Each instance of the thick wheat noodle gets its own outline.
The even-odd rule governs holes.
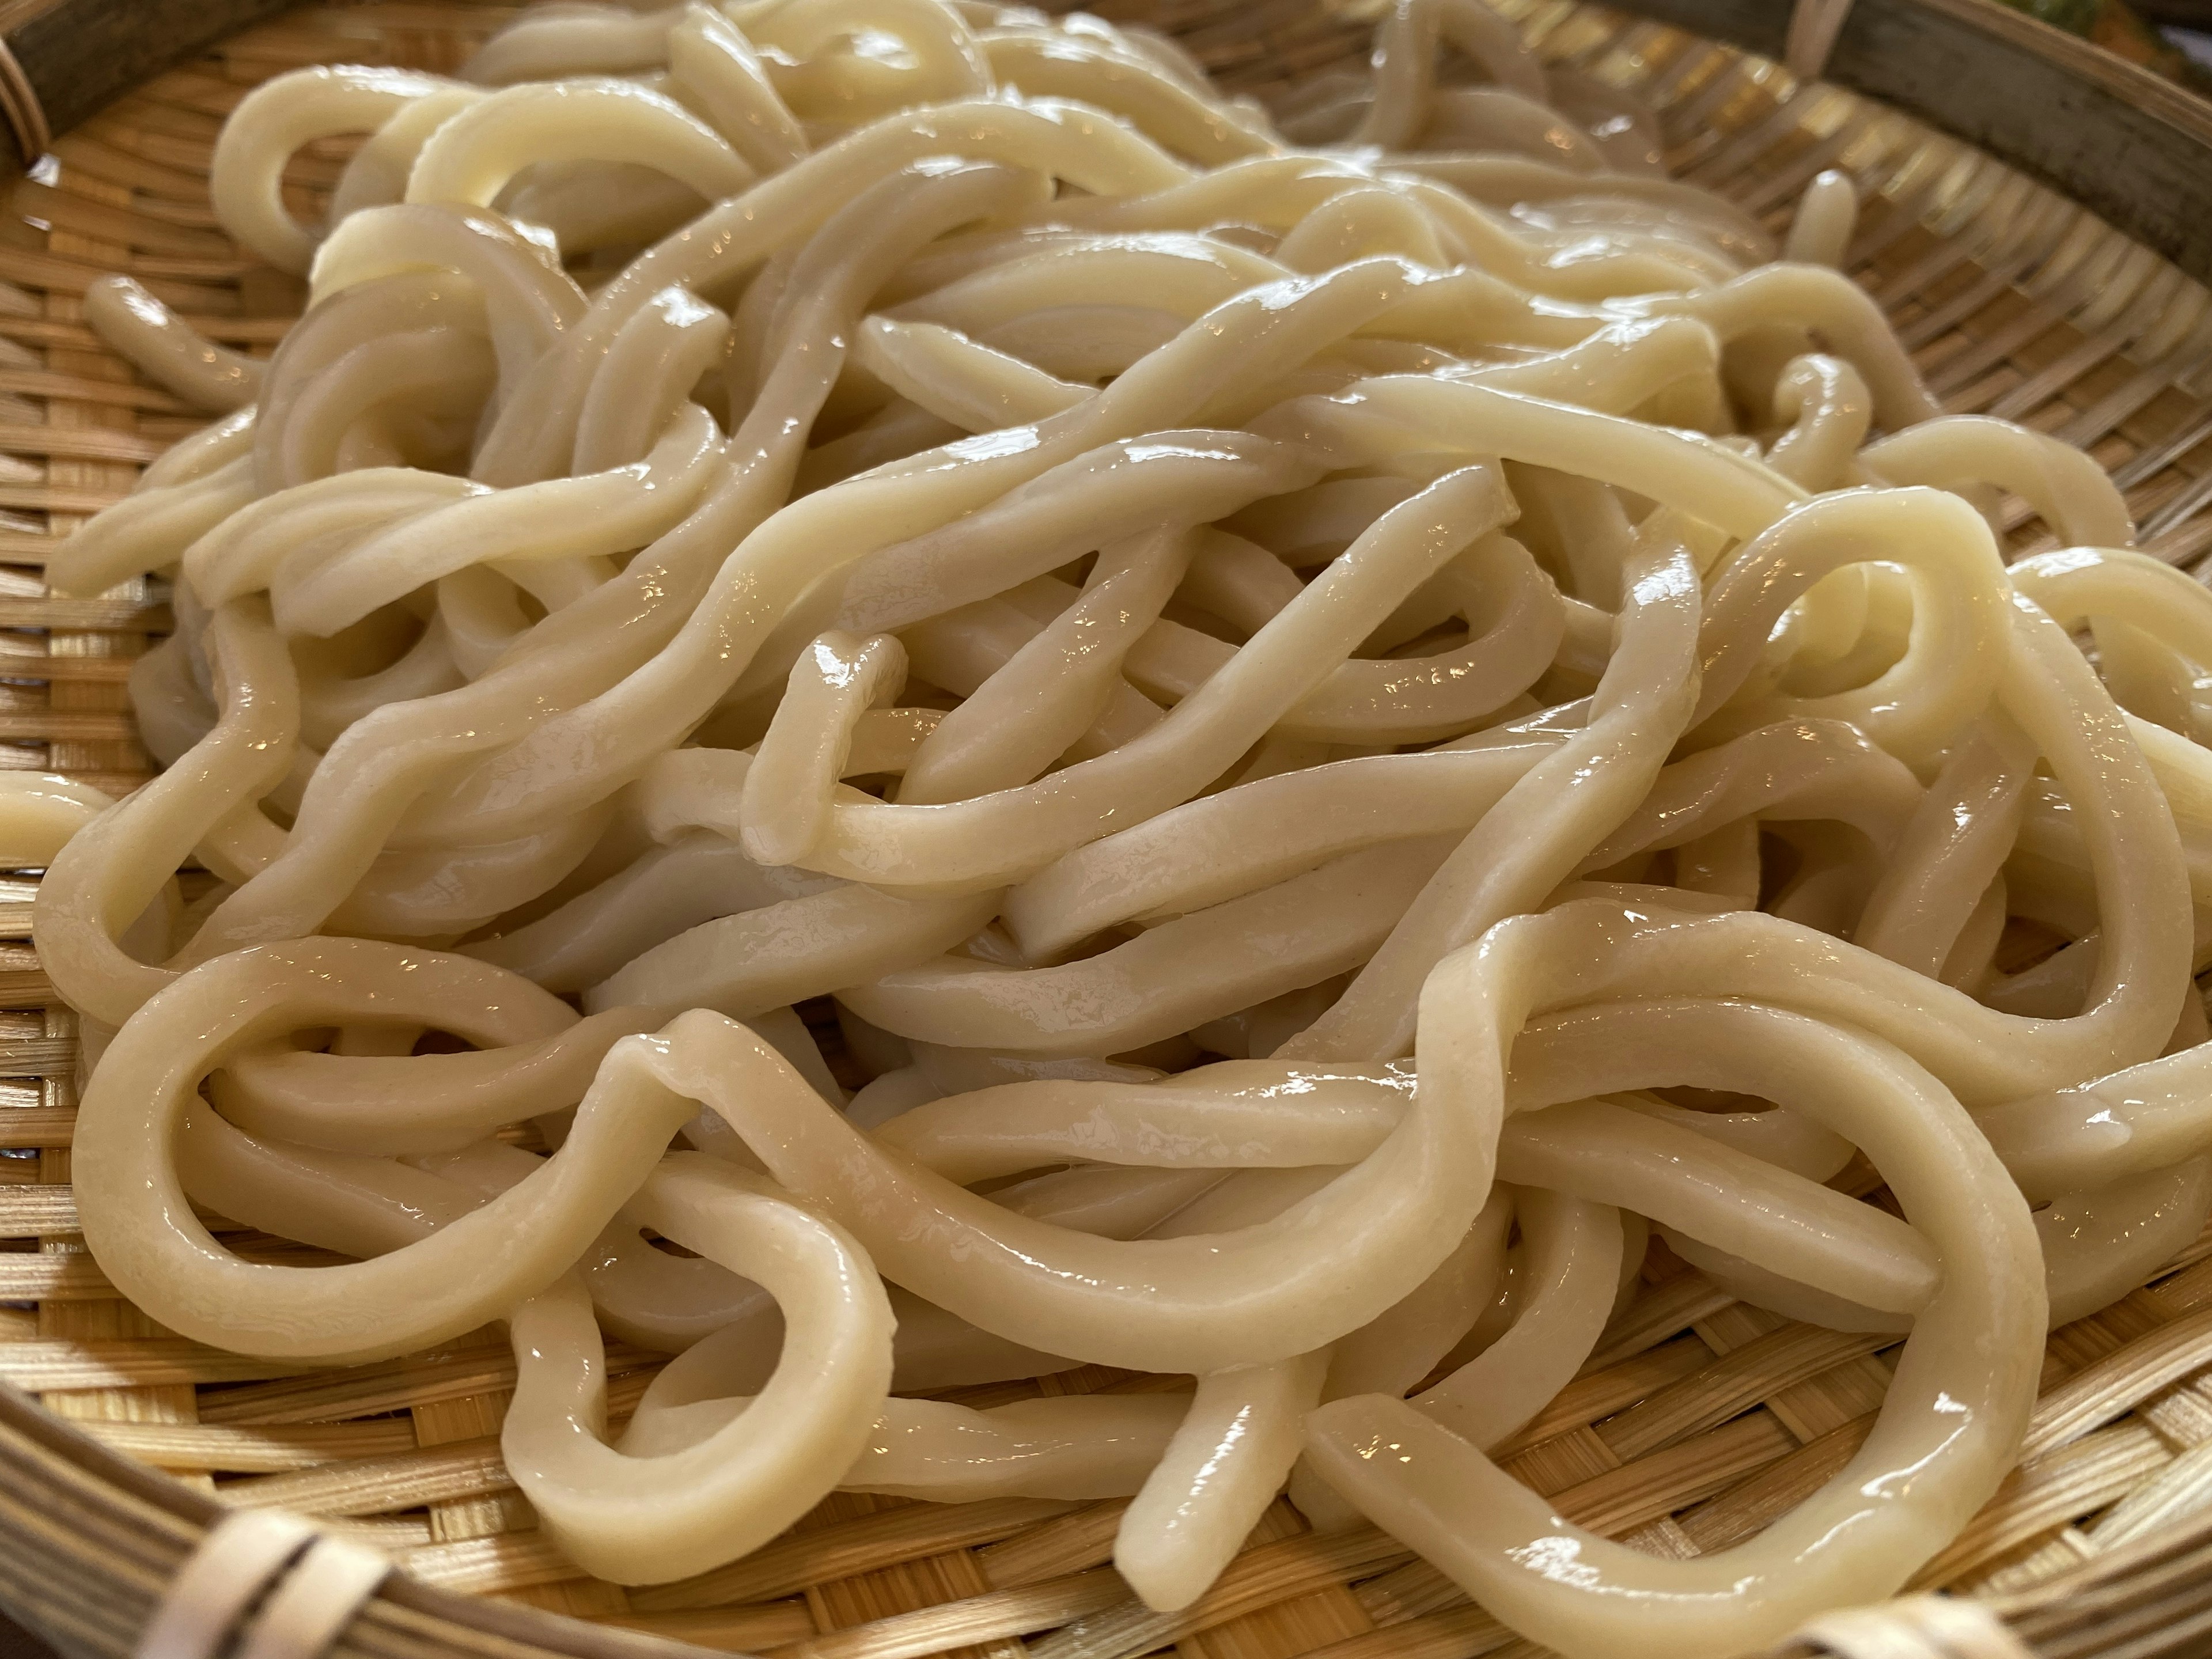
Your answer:
[[[1834,1481],[1749,1543],[1690,1562],[1661,1562],[1563,1522],[1471,1446],[1409,1407],[1376,1395],[1330,1405],[1313,1418],[1310,1451],[1331,1482],[1537,1637],[1551,1644],[1585,1648],[1615,1630],[1623,1604],[1633,1606],[1644,1651],[1686,1655],[1713,1650],[1748,1613],[1784,1625],[1835,1597],[1839,1583],[1889,1578],[1936,1534],[1960,1524],[2002,1477],[2034,1398],[2045,1305],[2027,1207],[1966,1115],[1936,1080],[1893,1048],[1819,1023],[1744,1005],[1704,1003],[1626,1042],[1577,1046],[1564,1087],[1581,1093],[1596,1075],[1623,1081],[1722,1080],[1796,1102],[1869,1151],[1945,1262],[1943,1285],[1916,1322],[1873,1436]],[[1454,1082],[1494,1094],[1515,1012],[1570,991],[1572,974],[1507,994],[1514,971],[1544,978],[1546,918],[1508,923],[1446,964],[1424,990],[1425,1001],[1463,988],[1483,1006],[1449,1063]],[[1958,1354],[1995,1342],[2007,1358],[1959,1370]],[[1717,1019],[1735,1029],[1728,1045],[1711,1046]]]
[[[143,285],[126,276],[111,273],[88,283],[84,295],[85,319],[96,333],[177,394],[199,408],[226,412],[252,403],[260,392],[265,366],[246,356],[204,340]]]
[[[1193,1167],[1345,1164],[1367,1156],[1399,1119],[1398,1099],[1371,1085],[1256,1062],[1231,1062],[1183,1075],[1197,1097],[1186,1102],[1176,1085],[1012,1084],[917,1107],[883,1127],[878,1134],[940,1170],[972,1182],[1079,1153],[1094,1161]],[[1763,1259],[1789,1277],[1875,1306],[1889,1300],[1912,1312],[1934,1291],[1936,1267],[1917,1237],[1882,1215],[1760,1160],[1631,1109],[1592,1100],[1509,1128],[1500,1147],[1501,1166],[1516,1183],[1609,1199],[1699,1237],[1714,1230],[1750,1229]],[[1649,1171],[1668,1170],[1656,1184]]]
[[[1304,1416],[1319,1400],[1332,1354],[1326,1347],[1269,1364],[1241,1366],[1201,1376],[1189,1409],[1125,1513],[1117,1533],[1114,1560],[1124,1577],[1150,1606],[1178,1609],[1197,1601],[1233,1556],[1285,1481],[1302,1449]]]
[[[615,626],[514,654],[507,673],[495,672],[438,701],[386,706],[349,732],[312,782],[285,856],[228,901],[210,929],[253,933],[309,927],[365,869],[414,796],[458,759],[511,743],[533,726],[547,730],[546,714],[645,659],[648,672],[675,622],[654,599],[690,585],[649,550],[619,577],[547,620],[555,626],[588,610]],[[839,311],[860,299],[833,290],[820,296],[796,349],[757,402],[734,444],[762,444],[702,507],[657,544],[668,557],[698,562],[713,543],[766,517],[803,445],[804,414],[826,396],[835,368],[821,362],[842,324]],[[965,216],[995,192],[1002,175],[987,168],[939,178],[932,190],[890,190],[858,204],[854,222],[871,232],[870,252],[902,234],[926,240],[932,215]],[[846,283],[857,288],[866,276],[847,258]],[[907,204],[909,213],[883,212],[894,198]],[[327,834],[305,835],[301,829],[328,823]],[[520,828],[545,815],[515,814]]]
[[[696,611],[672,642],[629,682],[572,715],[544,719],[544,702],[569,702],[579,681],[572,659],[647,653],[672,623],[647,615],[610,637],[574,635],[514,659],[511,672],[451,695],[468,724],[450,727],[437,703],[387,706],[347,733],[345,746],[358,765],[339,771],[336,750],[316,779],[337,773],[327,795],[312,786],[300,813],[303,823],[331,823],[330,833],[306,838],[295,830],[286,860],[265,871],[224,907],[254,906],[238,922],[254,932],[303,925],[278,916],[311,917],[331,903],[329,884],[365,868],[383,835],[438,769],[517,737],[534,719],[538,740],[560,739],[562,772],[503,761],[506,781],[490,811],[457,796],[451,809],[480,836],[507,818],[521,826],[544,817],[546,788],[585,799],[599,797],[642,764],[635,724],[651,729],[672,719],[671,734],[711,708],[716,686],[728,678],[690,672],[694,656],[728,661],[737,637],[763,635],[773,617],[757,605],[759,581],[771,573],[788,592],[808,585],[821,536],[860,533],[879,543],[906,524],[939,522],[994,489],[1033,477],[1054,452],[1079,451],[1084,436],[1110,421],[1145,428],[1162,401],[1149,382],[1188,409],[1193,396],[1176,388],[1191,356],[1205,373],[1214,364],[1266,365],[1261,340],[1282,352],[1303,343],[1281,337],[1309,318],[1327,324],[1344,300],[1370,312],[1372,286],[1358,266],[1311,292],[1314,308],[1231,302],[1245,317],[1200,329],[1161,354],[1156,377],[1138,369],[1055,423],[1080,422],[1056,442],[975,447],[934,471],[899,466],[802,501],[764,522],[746,544],[771,540],[738,589],[726,587]],[[757,463],[669,537],[693,557],[696,544],[755,518],[766,477]],[[593,601],[657,562],[649,556],[542,626],[559,631],[567,617],[599,609]],[[758,403],[746,428],[784,434],[790,417],[764,419]],[[631,728],[619,743],[607,723],[631,713]]]
[[[1842,267],[1858,212],[1857,193],[1848,175],[1835,169],[1824,169],[1808,184],[1797,205],[1782,255],[1787,260]]]
[[[2126,503],[2088,457],[2005,420],[1944,415],[1847,261],[1857,195],[1841,173],[1813,180],[1781,247],[1738,208],[1652,173],[1656,130],[1635,102],[1537,52],[1477,0],[1397,0],[1371,78],[1325,79],[1269,114],[1215,93],[1177,47],[1143,31],[959,0],[790,0],[790,4],[526,13],[453,78],[345,67],[283,74],[243,99],[214,151],[212,201],[243,248],[309,281],[310,309],[265,364],[214,346],[127,278],[94,284],[88,319],[163,386],[226,417],[177,447],[52,562],[57,593],[167,574],[178,627],[132,673],[141,732],[167,769],[121,802],[61,778],[9,775],[0,842],[38,869],[40,963],[81,1017],[88,1060],[72,1166],[88,1243],[116,1286],[179,1336],[302,1365],[395,1357],[504,1320],[519,1366],[502,1451],[550,1541],[589,1573],[636,1584],[703,1573],[773,1539],[838,1487],[938,1500],[1127,1498],[1114,1559],[1152,1608],[1196,1601],[1285,1486],[1317,1528],[1379,1522],[1522,1634],[1571,1656],[1736,1654],[1911,1579],[1996,1489],[2022,1443],[2047,1325],[2096,1312],[2191,1247],[2212,1210],[2212,1033],[2191,975],[2212,956],[2212,763],[2195,687],[2212,666],[2212,596],[2130,543]],[[1905,1342],[1874,1431],[1845,1469],[1747,1543],[1665,1561],[1577,1529],[1494,1465],[1589,1362],[1617,1309],[1689,1268],[1782,1317]],[[978,1409],[915,1396],[1096,1364],[1175,1380]],[[295,218],[281,185],[298,147],[363,133],[319,226]],[[674,1355],[611,1441],[603,1333]],[[246,1261],[193,1207],[351,1260],[317,1268]],[[2024,500],[2060,547],[2006,566],[1996,504]],[[1863,1152],[1904,1216],[1829,1186]],[[2062,938],[2024,966],[2015,921]]]
[[[1808,490],[1837,487],[1851,479],[1857,453],[1863,445],[1873,411],[1864,377],[1846,360],[1814,354],[1794,359],[1773,386],[1772,401],[1775,418],[1795,423],[1769,447],[1768,463]]]
[[[517,1184],[534,1171],[541,1160],[495,1142],[477,1142],[453,1153],[416,1156],[412,1164],[252,1139],[216,1114],[190,1112],[179,1140],[179,1170],[191,1191],[268,1230],[346,1255],[374,1256],[412,1243]],[[744,1320],[761,1295],[758,1288],[703,1259],[673,1259],[646,1241],[636,1224],[617,1218],[604,1227],[588,1248],[589,1263],[578,1270],[601,1316],[622,1338],[654,1348],[680,1347]]]

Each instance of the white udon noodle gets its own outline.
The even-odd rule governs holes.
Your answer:
[[[2212,594],[2140,553],[2116,492],[2077,452],[2003,421],[1941,416],[1873,304],[1834,268],[1851,234],[1849,184],[1819,181],[1779,262],[1757,225],[1658,172],[1650,118],[1600,81],[1542,64],[1475,0],[1405,0],[1383,25],[1376,74],[1316,82],[1275,112],[1216,94],[1164,38],[970,0],[749,0],[642,13],[572,5],[520,19],[459,80],[378,70],[301,70],[245,98],[215,153],[215,206],[242,245],[311,282],[311,310],[266,365],[216,350],[119,278],[88,314],[155,376],[228,417],[178,447],[55,562],[59,592],[171,572],[179,626],[132,681],[159,778],[118,805],[66,781],[5,774],[9,861],[46,866],[36,936],[94,1054],[73,1165],[87,1240],[118,1288],[183,1335],[301,1364],[396,1355],[504,1320],[520,1368],[504,1451],[547,1532],[589,1571],[632,1583],[696,1574],[763,1544],[837,1486],[941,1499],[1132,1496],[1115,1559],[1153,1607],[1196,1599],[1289,1477],[1319,1523],[1371,1516],[1519,1630],[1567,1653],[1728,1654],[1904,1583],[1991,1493],[2021,1447],[2046,1328],[2122,1296],[2196,1236],[2212,1204],[2212,1053],[2192,976],[2212,952]],[[1790,1318],[1907,1335],[1878,1425],[1841,1474],[1748,1544],[1662,1561],[1568,1524],[1489,1458],[1584,1366],[1656,1227],[1729,1291]],[[1196,1378],[1196,1391],[1054,1398],[983,1411],[914,1396],[1088,1363]],[[301,143],[367,131],[323,228],[290,216],[278,180]],[[600,1330],[677,1354],[610,1442]],[[248,1263],[216,1242],[190,1205],[358,1260],[319,1268]],[[866,1087],[847,1100],[793,1006],[830,994]],[[1986,513],[2021,495],[2066,548],[2005,568]],[[1862,1152],[1905,1219],[1828,1186]],[[1998,946],[2031,926],[2063,949],[2008,973]],[[1655,1089],[1741,1094],[1744,1110],[1689,1110]],[[188,905],[170,873],[196,860],[220,880]]]

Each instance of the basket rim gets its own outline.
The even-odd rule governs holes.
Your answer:
[[[0,1468],[19,1476],[33,1467],[75,1476],[76,1497],[129,1528],[144,1530],[162,1579],[172,1578],[222,1518],[234,1512],[218,1500],[103,1443],[11,1384],[0,1381]],[[581,1659],[670,1659],[707,1652],[697,1645],[615,1626],[599,1624],[527,1606],[453,1592],[423,1582],[394,1568],[362,1612],[368,1617],[379,1603],[441,1624]],[[342,1642],[331,1651],[342,1654],[349,1644]]]
[[[2048,183],[2198,280],[2212,281],[2212,106],[2156,76],[1991,0],[1858,0],[1828,67],[1827,81],[1948,131],[2022,173]],[[2063,158],[2045,165],[1942,117],[1906,88],[1889,91],[1867,66],[1869,38],[1903,17],[1936,21],[1960,39],[1996,43],[2092,88],[2117,111],[2147,120],[2179,154],[2194,158],[2203,200],[2185,235],[2165,246],[2124,212],[2114,212],[2063,172]],[[167,1581],[230,1507],[116,1449],[11,1385],[0,1382],[0,1468],[14,1478],[35,1467],[70,1481],[79,1501],[98,1505],[114,1522],[147,1534],[147,1565]],[[2212,1509],[2170,1528],[2109,1551],[2027,1590],[1987,1601],[2020,1631],[2057,1644],[2039,1652],[2089,1655],[2078,1632],[2147,1616],[2146,1601],[2161,1616],[2212,1620]],[[415,1643],[465,1632],[493,1641],[470,1643],[472,1650],[573,1656],[574,1659],[641,1659],[710,1651],[680,1640],[449,1590],[395,1571],[332,1652],[389,1658],[398,1636]],[[1608,9],[1635,14],[1768,58],[1780,58],[1789,8],[1782,0],[1602,0]],[[264,0],[257,7],[232,5],[228,18],[176,54],[179,62],[285,1]],[[92,8],[100,0],[64,0],[40,15],[49,20]]]
[[[1996,0],[1853,0],[1820,74],[1823,81],[1906,112],[2052,186],[2201,281],[2212,283],[2212,102],[2153,71]],[[1781,62],[1791,15],[1810,0],[1605,0],[1607,5]],[[2155,170],[2160,189],[2145,191],[2139,181],[2145,170]],[[2069,87],[2085,100],[2066,106],[2062,92]],[[1957,72],[1971,62],[1978,73]]]

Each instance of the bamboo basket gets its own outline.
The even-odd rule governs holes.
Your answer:
[[[1453,1659],[1536,1655],[1396,1543],[1370,1528],[1322,1536],[1279,1499],[1217,1587],[1184,1614],[1146,1613],[1107,1565],[1121,1504],[997,1501],[948,1507],[839,1493],[757,1555],[688,1582],[631,1591],[582,1577],[543,1540],[501,1466],[496,1437],[514,1370],[495,1331],[395,1363],[302,1375],[174,1338],[118,1297],[73,1232],[69,1150],[77,1064],[74,1032],[27,938],[37,872],[0,875],[0,1603],[74,1658],[129,1654],[179,1570],[227,1514],[280,1506],[399,1565],[329,1638],[345,1659],[617,1659],[704,1648],[831,1659],[1127,1659],[1166,1649],[1191,1659]],[[1982,0],[1866,0],[1835,48],[1837,78],[1942,118],[1965,137],[1680,25],[1782,52],[1782,0],[1644,0],[1637,16],[1571,0],[1502,0],[1545,53],[1638,89],[1663,112],[1674,169],[1776,224],[1816,170],[1845,168],[1869,204],[1849,258],[1948,409],[2019,419],[2087,448],[2124,488],[2150,551],[2203,576],[2212,570],[2212,109]],[[159,42],[118,32],[112,3],[72,36],[52,5],[5,8],[0,24],[69,133],[12,188],[0,246],[0,764],[72,774],[121,793],[149,775],[125,694],[129,665],[169,623],[161,584],[142,580],[93,600],[47,599],[40,575],[47,551],[199,420],[106,352],[80,322],[80,291],[103,270],[131,272],[221,341],[266,351],[299,310],[301,284],[242,255],[213,225],[205,179],[218,120],[253,83],[313,62],[372,62],[451,71],[514,8],[451,0],[309,4],[228,37],[133,92],[126,80],[270,7],[264,0],[207,0]],[[2212,1653],[2212,1230],[2142,1289],[2050,1338],[2040,1402],[2018,1472],[1899,1602],[1822,1622],[1786,1651],[1917,1659],[2144,1659]],[[1747,1308],[1660,1251],[1583,1375],[1507,1449],[1509,1467],[1581,1524],[1677,1557],[1726,1547],[1825,1480],[1860,1443],[1886,1387],[1885,1339],[1828,1333]],[[1173,29],[1228,83],[1261,91],[1364,53],[1373,0],[1114,0],[1099,9]],[[970,1403],[1146,1384],[1100,1368],[959,1394]],[[287,183],[295,210],[314,211],[345,150],[321,143],[298,157]],[[610,1351],[614,1412],[639,1396],[656,1358]],[[2049,544],[2041,524],[2015,502],[2014,550]],[[232,1237],[232,1247],[278,1257],[278,1241]]]

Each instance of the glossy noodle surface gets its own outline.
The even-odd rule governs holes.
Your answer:
[[[838,1487],[929,1499],[1128,1498],[1114,1561],[1155,1609],[1200,1597],[1285,1485],[1321,1528],[1372,1519],[1522,1634],[1569,1656],[1727,1656],[1904,1584],[1954,1537],[2018,1459],[2048,1328],[2111,1303],[2197,1236],[2212,1206],[2212,1048],[2194,973],[2212,960],[2212,592],[2140,552],[2119,495],[2083,454],[2004,420],[1943,416],[1871,299],[1838,270],[1856,208],[1840,174],[1814,182],[1782,246],[1733,206],[1663,176],[1652,118],[1619,90],[1540,63],[1480,0],[1401,0],[1379,27],[1372,74],[1316,78],[1271,109],[1217,92],[1164,35],[975,0],[740,0],[647,12],[576,4],[525,12],[458,76],[314,67],[248,94],[216,149],[212,198],[232,236],[310,284],[311,309],[265,362],[211,346],[128,278],[95,286],[87,319],[151,376],[215,416],[58,557],[58,593],[167,574],[179,625],[131,680],[159,778],[118,804],[60,780],[0,773],[0,830],[42,884],[40,959],[87,1033],[73,1176],[87,1240],[114,1285],[179,1334],[302,1366],[395,1357],[503,1322],[520,1371],[502,1447],[546,1534],[584,1570],[630,1585],[699,1574],[763,1545]],[[1690,1264],[1755,1308],[1900,1344],[1879,1419],[1841,1472],[1744,1543],[1667,1560],[1573,1526],[1492,1461],[1581,1371],[1635,1285]],[[1091,1363],[1159,1376],[1158,1389],[974,1408],[932,1395]],[[321,224],[296,218],[280,185],[301,145],[365,134]],[[607,1424],[605,1335],[672,1354],[618,1436]],[[233,1255],[195,1208],[347,1258],[303,1268]],[[2060,549],[2008,565],[1995,514],[2025,500]]]

